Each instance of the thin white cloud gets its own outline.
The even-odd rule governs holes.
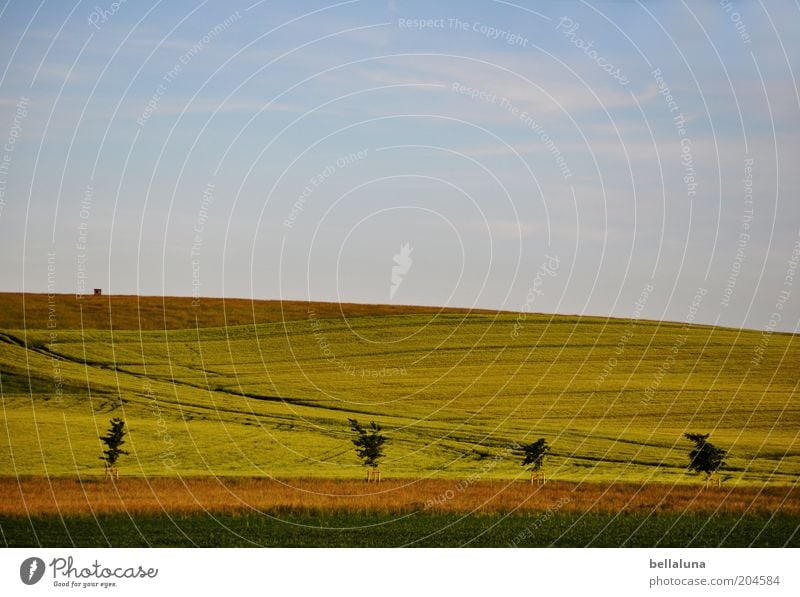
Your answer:
[[[489,231],[492,236],[502,239],[519,239],[530,236],[537,228],[535,225],[524,221],[496,220],[489,220]]]
[[[15,66],[19,72],[26,73],[32,80],[35,76],[37,79],[43,77],[73,83],[82,80],[82,78],[79,71],[58,65],[53,65],[51,62],[45,65],[38,66],[23,64]]]

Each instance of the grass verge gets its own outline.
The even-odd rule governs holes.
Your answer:
[[[375,514],[277,513],[269,515],[214,515],[208,514],[144,516],[42,516],[30,518],[0,516],[0,535],[6,547],[401,547],[748,547],[800,547],[800,517],[785,515],[691,515],[661,514],[650,516],[641,514],[567,513],[504,516],[499,514],[462,516],[454,514],[420,514],[398,515]]]
[[[532,486],[527,481],[420,479],[386,481],[379,484],[331,479],[197,478],[122,479],[112,482],[95,479],[30,477],[26,478],[0,478],[0,515],[21,517],[59,514],[67,516],[128,514],[133,515],[213,513],[229,514],[278,511],[300,513],[311,511],[326,513],[370,513],[399,515],[420,513],[487,514],[533,514],[555,510],[566,513],[651,514],[769,514],[778,513],[800,516],[800,488],[794,486],[726,487],[703,489],[702,485],[549,482],[542,486]]]

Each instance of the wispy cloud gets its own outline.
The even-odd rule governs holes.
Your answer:
[[[27,65],[26,64],[16,65],[16,70],[30,77],[31,81],[35,78],[46,78],[73,83],[84,80],[79,70],[50,63],[48,63],[41,66]]]

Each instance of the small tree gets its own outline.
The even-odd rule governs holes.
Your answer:
[[[372,421],[366,429],[355,419],[348,419],[351,430],[355,432],[358,436],[351,441],[355,445],[357,457],[362,460],[364,466],[368,467],[368,481],[372,478],[374,473],[378,482],[380,479],[380,474],[377,470],[379,460],[384,456],[383,450],[383,446],[387,440],[382,434],[380,425]]]
[[[706,475],[706,487],[715,473],[725,466],[725,458],[727,455],[727,451],[717,447],[707,441],[709,434],[689,433],[684,433],[685,438],[694,443],[694,448],[690,451],[688,469],[697,473],[702,473]]]
[[[541,438],[536,441],[529,444],[524,444],[517,447],[514,451],[523,457],[522,466],[531,470],[531,483],[537,478],[541,483],[541,470],[543,466],[545,457],[550,450],[550,447],[544,438]]]
[[[123,439],[127,432],[124,429],[125,423],[121,418],[114,418],[110,420],[111,426],[106,435],[100,436],[100,440],[104,443],[106,447],[101,458],[105,462],[106,468],[107,476],[116,476],[116,464],[120,456],[130,454],[120,447],[126,442]]]

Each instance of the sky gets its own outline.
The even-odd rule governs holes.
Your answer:
[[[384,1],[310,2],[9,1],[0,10],[0,291],[130,294],[300,299],[494,308],[514,311],[614,316],[795,332],[800,322],[800,167],[800,3],[793,1],[424,2]]]

